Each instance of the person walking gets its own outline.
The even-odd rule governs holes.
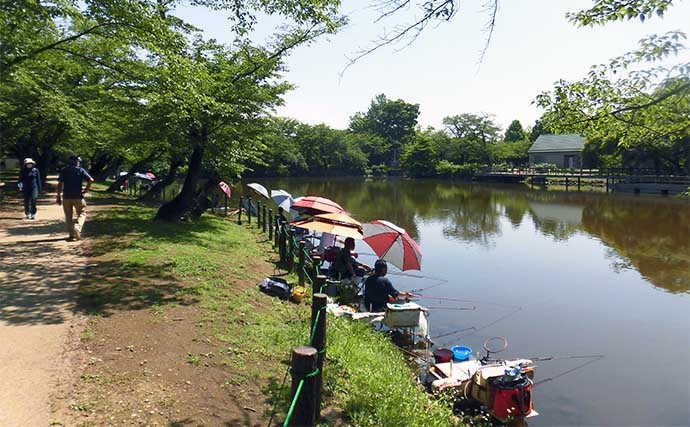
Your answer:
[[[36,204],[39,192],[41,191],[41,176],[39,171],[35,166],[35,162],[30,158],[25,158],[23,162],[23,166],[21,170],[18,183],[24,197],[24,219],[35,219],[36,211],[37,211]]]
[[[72,155],[69,159],[69,165],[61,170],[58,178],[57,197],[56,203],[63,206],[67,228],[69,233],[69,240],[80,240],[82,231],[86,218],[86,204],[83,196],[89,189],[94,180],[84,168],[80,167],[81,158]],[[76,210],[77,220],[73,221],[73,215]],[[82,183],[86,180],[86,185],[82,190]]]

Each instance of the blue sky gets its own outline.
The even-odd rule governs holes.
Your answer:
[[[441,128],[442,117],[464,113],[490,113],[504,129],[514,119],[519,119],[526,127],[542,114],[532,102],[538,93],[550,89],[557,79],[576,80],[584,76],[592,66],[636,48],[638,40],[648,35],[673,30],[690,31],[690,1],[681,1],[669,10],[663,19],[652,19],[642,23],[638,20],[612,23],[603,27],[578,28],[566,20],[564,13],[577,11],[591,5],[590,1],[536,0],[502,1],[500,7],[492,40],[481,67],[477,64],[486,38],[484,28],[489,16],[482,8],[487,0],[465,0],[453,21],[426,30],[410,47],[399,50],[394,47],[379,50],[356,63],[340,76],[348,57],[353,57],[360,48],[369,46],[384,30],[412,16],[402,16],[388,23],[373,23],[378,14],[368,6],[373,2],[356,0],[345,3],[342,10],[350,16],[350,24],[337,34],[296,50],[287,61],[288,69],[284,78],[298,87],[285,96],[285,104],[276,113],[312,124],[324,123],[336,128],[346,128],[353,113],[366,110],[376,94],[383,93],[392,98],[420,104],[420,125]],[[203,29],[210,37],[229,42],[232,37],[226,18],[222,13],[183,8],[176,14]],[[268,33],[269,19],[258,31]]]

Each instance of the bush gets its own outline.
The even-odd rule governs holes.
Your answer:
[[[559,168],[555,164],[547,163],[539,163],[531,166],[539,172],[547,172],[553,170],[558,170]]]
[[[370,171],[371,175],[376,176],[387,176],[389,173],[389,167],[385,164],[378,164],[380,165],[375,165],[371,167]]]
[[[474,175],[478,169],[480,169],[481,165],[474,163],[468,163],[460,165],[454,163],[446,160],[441,160],[436,167],[436,172],[439,176],[452,178],[455,177],[468,177]]]

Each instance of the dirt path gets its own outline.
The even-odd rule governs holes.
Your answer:
[[[71,372],[71,352],[75,350],[83,320],[76,312],[76,289],[86,262],[82,252],[84,242],[67,242],[62,208],[54,203],[55,193],[49,193],[39,200],[36,220],[23,220],[23,207],[11,202],[0,209],[0,344],[0,427],[25,426],[48,426],[53,421],[51,403],[63,393]],[[85,234],[88,239],[88,219]]]

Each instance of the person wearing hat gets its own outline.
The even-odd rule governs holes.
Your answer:
[[[389,279],[384,276],[387,274],[387,265],[386,261],[382,259],[378,259],[374,265],[374,273],[367,278],[364,282],[365,287],[364,292],[364,299],[365,307],[371,312],[376,312],[385,311],[387,303],[395,302],[400,296],[412,297],[416,296],[409,292],[401,292],[395,289]]]
[[[94,180],[84,168],[80,167],[81,158],[72,155],[69,159],[69,165],[61,170],[58,178],[57,197],[56,203],[63,206],[68,231],[70,240],[80,240],[82,231],[86,217],[86,204],[83,196],[89,189]],[[77,218],[75,222],[73,219],[73,214],[76,212]],[[82,188],[83,181],[86,181],[86,186]]]
[[[35,162],[30,158],[25,158],[23,162],[23,166],[21,170],[18,183],[19,187],[23,194],[24,198],[24,207],[25,219],[35,219],[36,211],[37,211],[36,204],[39,192],[41,191],[41,176],[39,171],[35,166]]]

